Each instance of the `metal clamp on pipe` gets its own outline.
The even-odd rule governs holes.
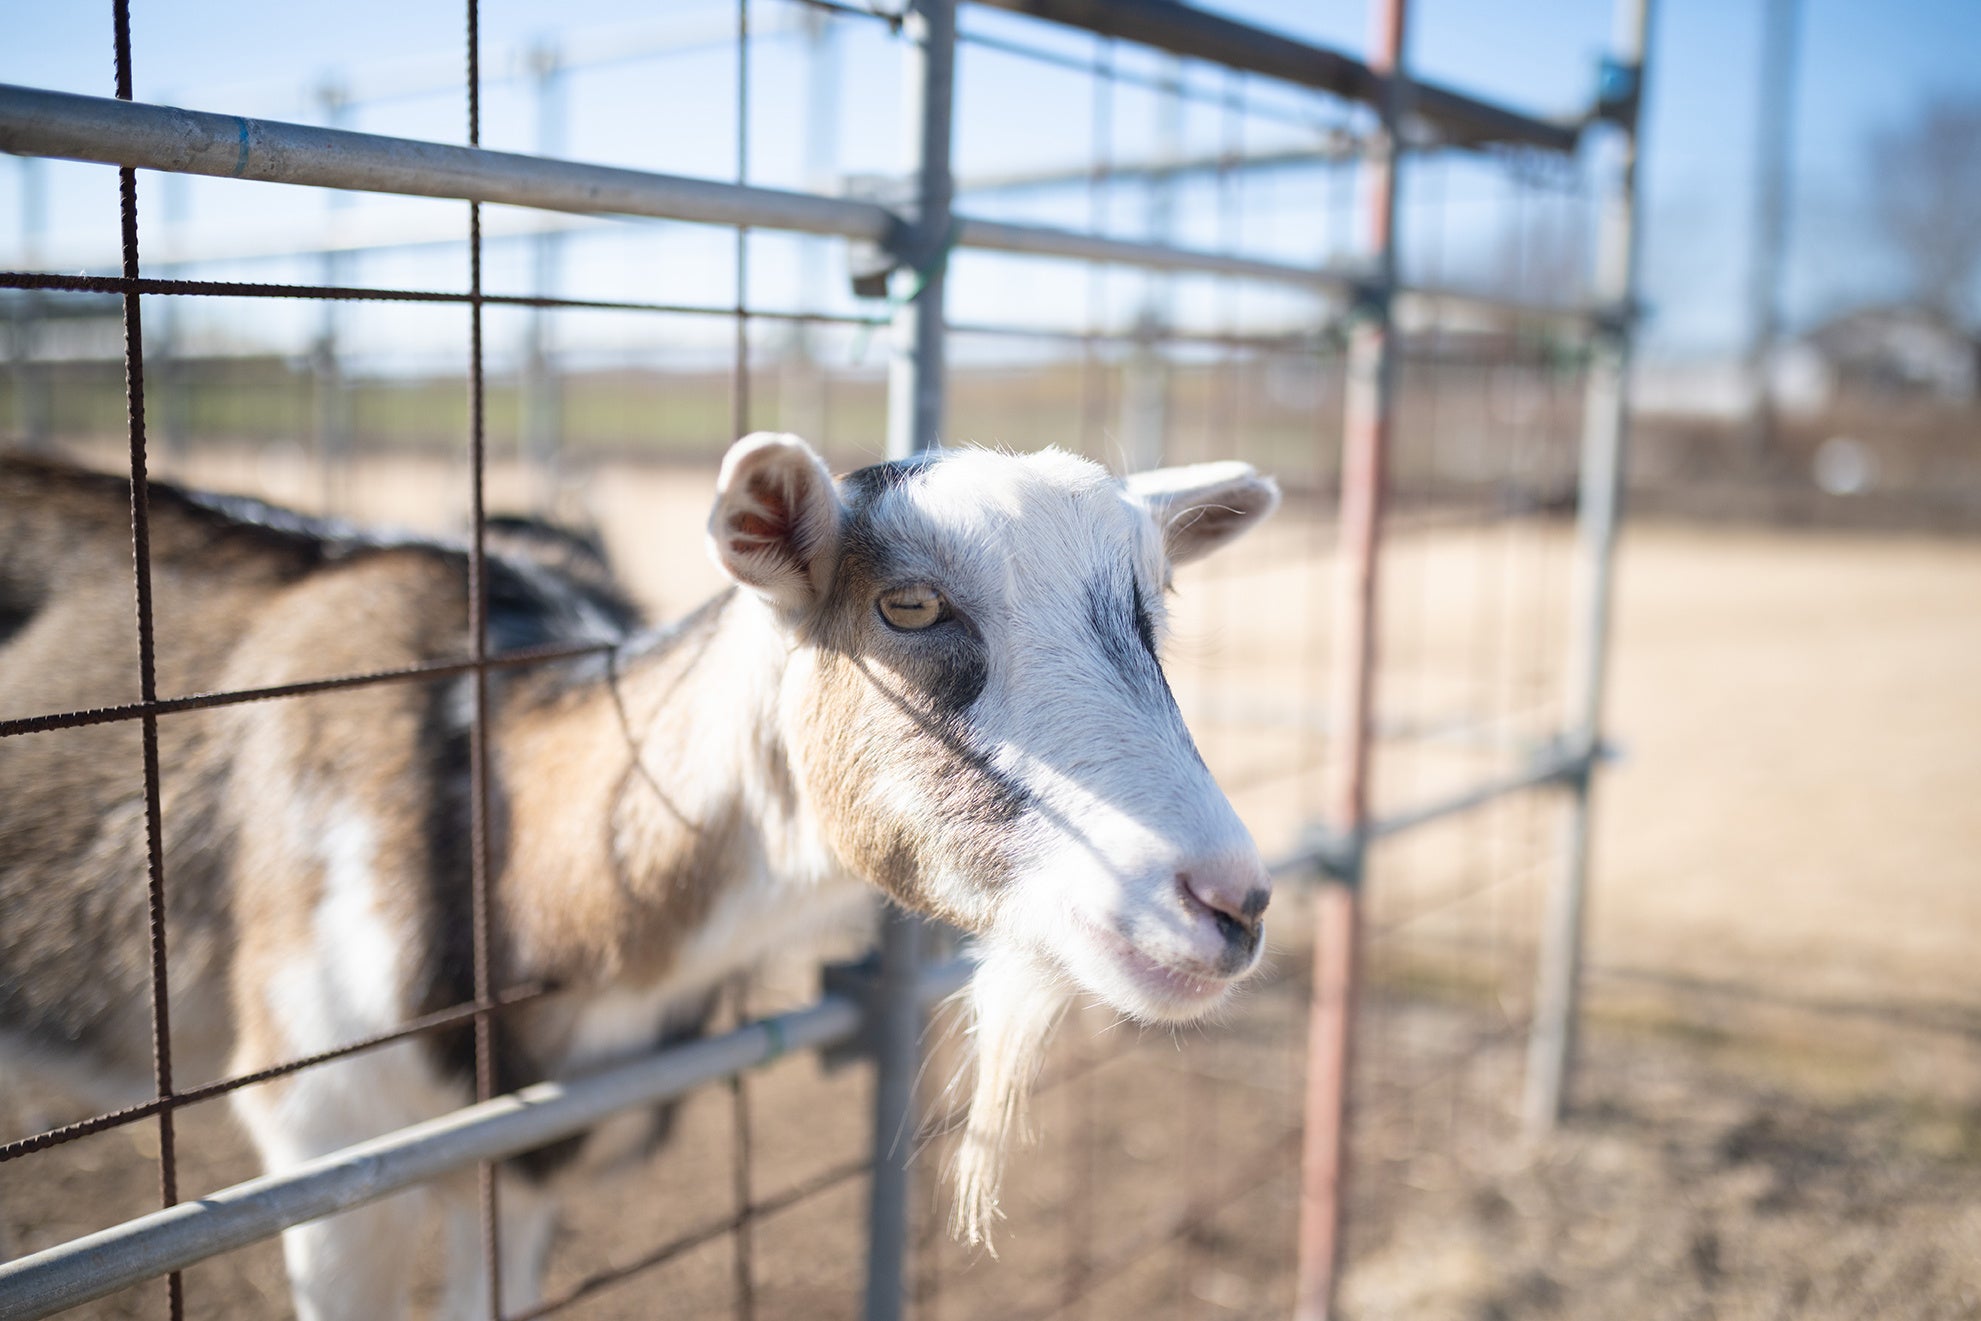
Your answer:
[[[856,298],[881,299],[888,297],[890,276],[898,269],[915,265],[915,226],[906,218],[880,240],[850,240],[846,247],[850,284]],[[887,174],[850,175],[843,181],[842,196],[880,206],[898,218],[912,217],[918,193],[914,180]]]
[[[821,997],[848,1001],[857,1007],[861,1025],[850,1035],[821,1049],[819,1058],[829,1072],[872,1060],[876,1050],[876,1024],[881,1001],[881,955],[876,948],[858,960],[824,965],[821,969],[820,984]]]
[[[1335,830],[1323,824],[1315,823],[1303,831],[1294,856],[1298,862],[1311,870],[1311,880],[1355,887],[1360,886],[1367,841]]]
[[[1591,122],[1607,122],[1631,132],[1635,131],[1641,102],[1642,84],[1642,65],[1605,54],[1598,62],[1596,96],[1590,115]]]
[[[939,269],[945,266],[959,234],[953,219],[940,234],[931,234],[918,221],[919,190],[914,180],[886,175],[861,175],[848,178],[843,195],[856,200],[877,204],[895,216],[898,222],[882,240],[853,239],[847,245],[849,279],[854,296],[865,299],[890,299],[890,279],[897,270],[912,270],[916,277],[911,287],[898,296],[900,301],[912,300]]]
[[[828,1044],[819,1051],[820,1059],[830,1072],[848,1065],[870,1061],[874,1056],[882,1007],[890,992],[883,980],[882,951],[877,947],[859,959],[823,965],[820,977],[821,999],[849,1002],[858,1009],[862,1026],[843,1039]],[[922,921],[924,943],[931,947],[916,979],[917,1000],[928,1009],[966,986],[975,964],[971,958],[955,953],[958,933],[944,924]]]

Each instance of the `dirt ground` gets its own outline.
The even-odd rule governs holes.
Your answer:
[[[1560,826],[1546,797],[1533,794],[1382,848],[1375,861],[1343,1315],[1356,1319],[1981,1317],[1981,684],[1981,542],[1654,526],[1633,529],[1624,552],[1610,721],[1621,759],[1600,781],[1588,1025],[1571,1121],[1539,1150],[1520,1143],[1514,1119],[1539,906]],[[1290,1300],[1305,992],[1302,898],[1283,893],[1269,979],[1213,1030],[1138,1034],[1082,1012],[1068,1024],[1037,1108],[1042,1144],[1019,1159],[999,1260],[965,1255],[928,1227],[917,1265],[918,1317],[1282,1317]],[[1570,553],[1564,526],[1524,522],[1400,537],[1390,558],[1378,803],[1386,811],[1421,803],[1529,754],[1558,711]],[[1329,784],[1324,721],[1329,528],[1295,511],[1234,559],[1184,576],[1172,649],[1176,686],[1211,760],[1270,853],[1286,846]],[[734,1097],[716,1088],[687,1104],[677,1140],[647,1166],[577,1206],[553,1260],[553,1290],[730,1216]],[[29,1250],[150,1208],[154,1131],[141,1124],[0,1167],[0,1225]],[[868,1144],[862,1074],[793,1058],[753,1076],[746,1087],[758,1201],[857,1158]],[[856,1316],[864,1182],[854,1177],[757,1223],[748,1242],[759,1318]],[[699,547],[708,473],[640,468],[592,484],[593,510],[637,590],[663,611],[685,607],[714,580]],[[569,1314],[604,1318],[729,1314],[737,1244],[720,1233],[669,1264],[595,1296]],[[285,1316],[279,1250],[264,1244],[188,1272],[189,1316]],[[221,1105],[183,1116],[185,1192],[193,1195],[254,1173]],[[448,522],[433,467],[371,470],[352,507],[406,524]],[[213,458],[200,479],[299,499],[309,474],[279,457],[243,464]],[[81,1311],[95,1317],[160,1316],[163,1290],[154,1284]],[[67,1116],[53,1103],[1,1119],[11,1132]],[[924,1151],[925,1203],[936,1206],[940,1140]],[[762,999],[803,998],[804,982],[786,978]]]

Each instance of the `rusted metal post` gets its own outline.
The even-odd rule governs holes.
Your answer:
[[[1359,967],[1360,895],[1368,833],[1378,601],[1378,558],[1395,378],[1395,353],[1390,316],[1397,269],[1394,235],[1401,125],[1408,90],[1403,68],[1407,0],[1378,0],[1371,64],[1386,77],[1380,132],[1374,135],[1364,177],[1371,274],[1348,349],[1345,429],[1342,461],[1336,637],[1338,648],[1332,724],[1347,739],[1331,806],[1345,845],[1318,895],[1295,1313],[1297,1321],[1325,1321],[1331,1311],[1341,1256],[1352,1035]]]
[[[1587,387],[1575,564],[1575,623],[1569,667],[1569,751],[1592,759],[1599,747],[1610,625],[1615,549],[1625,470],[1630,333],[1636,295],[1637,128],[1651,0],[1618,0],[1616,54],[1607,65],[1602,113],[1614,126],[1614,183],[1605,196],[1595,293],[1610,313],[1599,321]],[[1574,1049],[1590,851],[1591,771],[1574,779],[1562,862],[1547,899],[1534,1017],[1528,1051],[1523,1120],[1530,1138],[1550,1132],[1562,1113]]]

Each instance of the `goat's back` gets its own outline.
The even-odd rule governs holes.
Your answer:
[[[244,932],[267,959],[287,934],[306,939],[312,860],[268,841],[308,840],[327,804],[361,801],[403,839],[409,869],[434,872],[459,860],[424,856],[437,840],[465,839],[457,731],[465,709],[459,682],[436,679],[161,715],[157,720],[175,1037],[191,1082],[220,1070],[233,1032],[226,977]],[[148,1076],[150,983],[142,724],[127,720],[0,738],[0,1008],[0,1045],[27,1052],[104,1092],[142,1089]],[[162,697],[256,687],[408,666],[466,654],[466,556],[457,548],[415,539],[377,539],[250,501],[208,498],[156,483],[149,497],[158,695]],[[0,456],[0,719],[113,706],[140,697],[128,481],[34,458]],[[632,625],[632,612],[604,581],[547,561],[491,559],[491,636],[496,648],[610,636]],[[425,895],[409,895],[407,922],[431,928]]]

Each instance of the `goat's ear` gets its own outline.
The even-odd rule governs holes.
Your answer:
[[[754,433],[735,442],[723,460],[708,529],[710,550],[725,573],[785,612],[809,609],[825,592],[838,556],[843,510],[831,475],[815,451],[802,439],[788,434]]]
[[[1184,564],[1200,558],[1231,541],[1275,511],[1281,499],[1277,484],[1244,462],[1224,461],[1155,470],[1128,476],[1124,481],[1128,492],[1148,510],[1163,535],[1166,553],[1173,564]]]

